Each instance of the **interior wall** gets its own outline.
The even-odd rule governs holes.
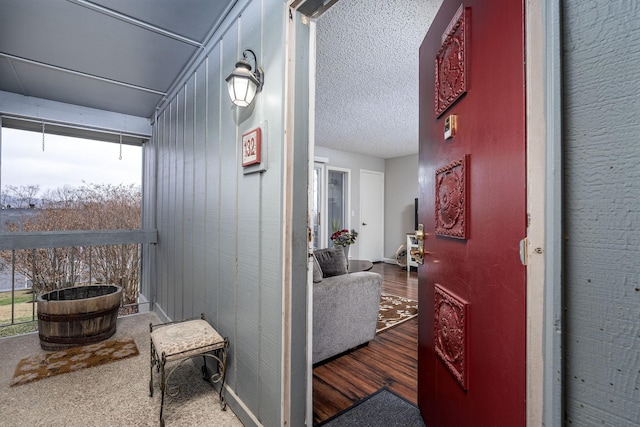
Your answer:
[[[406,234],[413,231],[415,223],[414,206],[415,200],[418,196],[418,154],[400,157],[385,160],[385,246],[384,250],[385,258],[395,261],[395,254],[399,246],[406,243]]]
[[[351,218],[351,227],[357,229],[357,223],[360,213],[359,201],[360,197],[360,169],[377,171],[385,173],[384,252],[384,257],[389,260],[394,260],[395,253],[399,246],[406,242],[406,234],[414,229],[414,201],[418,194],[418,154],[389,159],[385,159],[321,147],[315,147],[315,156],[328,159],[327,165],[351,170],[351,209],[354,214]],[[350,250],[350,255],[354,258],[358,258],[357,243]]]
[[[315,149],[315,156],[328,159],[327,166],[343,168],[350,170],[350,192],[351,196],[350,209],[350,228],[359,231],[358,223],[360,216],[360,207],[359,203],[360,197],[360,171],[361,169],[385,173],[385,160],[381,158],[316,146]],[[359,243],[357,239],[355,244],[350,247],[350,258],[357,259],[359,255]]]
[[[155,120],[153,140],[145,146],[145,225],[158,228],[158,243],[148,258],[153,265],[148,266],[155,289],[155,310],[174,321],[205,314],[208,321],[230,341],[227,377],[227,396],[231,407],[245,425],[282,425],[283,363],[285,349],[283,323],[283,264],[283,192],[285,48],[285,30],[286,4],[281,0],[247,0],[238,2],[223,26],[222,32],[205,50],[202,61],[175,94],[170,96]],[[253,48],[265,73],[265,85],[251,106],[245,109],[233,107],[227,93],[225,78],[232,71],[244,48]],[[240,141],[242,134],[258,126],[262,127],[266,171],[246,174],[241,165]]]
[[[565,304],[565,416],[569,425],[589,425],[636,426],[640,424],[640,356],[640,182],[639,107],[640,81],[637,76],[640,59],[640,20],[640,3],[627,1],[593,2],[569,0],[563,2],[564,54],[564,145],[565,197],[564,216],[565,264],[564,268]]]

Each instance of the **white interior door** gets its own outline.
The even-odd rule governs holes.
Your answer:
[[[359,258],[369,260],[374,262],[383,260],[384,250],[384,173],[365,170],[361,170],[360,175],[360,222],[357,228],[359,233],[358,244],[358,248]]]

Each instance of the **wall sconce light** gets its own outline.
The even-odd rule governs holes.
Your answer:
[[[264,73],[262,69],[258,67],[256,55],[250,48],[243,51],[243,57],[235,64],[236,68],[226,79],[228,86],[229,96],[234,104],[241,107],[246,107],[250,105],[257,93],[261,91],[264,81]],[[252,73],[252,68],[248,61],[247,52],[253,56],[256,71]]]

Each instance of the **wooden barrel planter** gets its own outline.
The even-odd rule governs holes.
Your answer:
[[[45,293],[37,298],[38,324],[41,349],[52,351],[99,342],[112,336],[116,331],[118,312],[121,302],[122,287],[114,285],[90,285],[86,286],[70,287]]]

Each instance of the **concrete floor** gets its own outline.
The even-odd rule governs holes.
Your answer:
[[[45,352],[40,347],[37,333],[0,339],[0,426],[45,426],[49,427],[126,426],[159,426],[160,394],[158,383],[159,375],[154,374],[155,386],[153,398],[149,397],[149,323],[160,324],[160,320],[153,312],[119,318],[115,338],[133,337],[141,354],[117,362],[48,378],[19,386],[8,387],[17,364],[22,358]],[[201,379],[200,371],[189,361],[182,365],[172,376],[181,386],[181,393],[175,398],[165,398],[165,426],[243,426],[231,409],[221,412],[217,393],[211,385]]]

